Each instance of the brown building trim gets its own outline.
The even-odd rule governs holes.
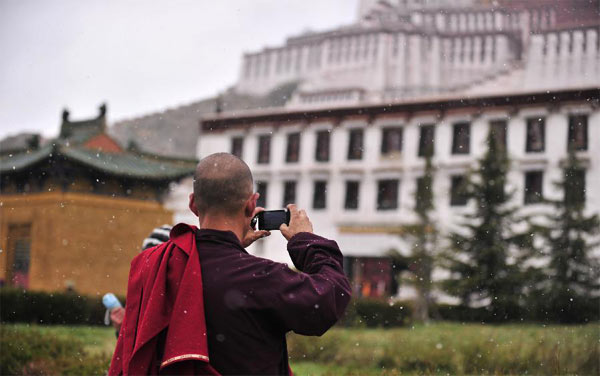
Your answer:
[[[216,132],[234,128],[247,128],[254,127],[258,123],[270,122],[278,127],[300,121],[311,122],[321,121],[325,118],[332,119],[338,119],[337,124],[347,118],[361,115],[373,119],[388,115],[413,117],[419,113],[435,111],[443,113],[450,111],[467,110],[477,113],[494,108],[505,107],[545,106],[562,104],[572,102],[587,102],[591,104],[600,100],[600,88],[582,88],[576,89],[510,94],[488,96],[443,98],[423,100],[407,101],[399,103],[314,109],[315,110],[297,110],[273,109],[269,111],[250,111],[237,114],[233,113],[225,113],[203,118],[200,122],[200,132]]]

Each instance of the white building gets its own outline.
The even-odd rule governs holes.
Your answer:
[[[416,220],[414,212],[416,184],[424,169],[424,159],[421,155],[427,142],[433,142],[434,186],[436,217],[442,232],[446,232],[461,215],[469,211],[456,189],[461,178],[485,151],[485,139],[490,125],[506,131],[505,143],[513,165],[508,180],[517,193],[514,198],[514,205],[540,209],[537,198],[561,195],[552,183],[560,178],[561,166],[567,155],[567,139],[576,143],[585,162],[586,207],[589,212],[600,213],[600,154],[592,151],[600,147],[599,88],[582,89],[520,94],[403,102],[391,105],[353,106],[332,109],[264,111],[238,114],[223,114],[203,119],[199,147],[199,158],[215,152],[231,152],[243,158],[253,171],[257,187],[268,209],[277,209],[293,202],[307,209],[317,234],[336,239],[356,274],[372,275],[365,268],[380,268],[382,276],[370,276],[371,281],[355,280],[359,284],[369,283],[371,294],[376,294],[374,285],[382,292],[389,287],[389,264],[382,259],[391,248],[407,253],[409,248],[402,238],[402,227]],[[275,231],[272,236],[260,242],[251,249],[254,254],[280,261],[289,261],[283,238]]]
[[[435,171],[434,186],[436,217],[442,232],[447,232],[461,215],[471,210],[456,192],[461,178],[484,152],[484,141],[490,126],[506,129],[506,147],[512,162],[508,188],[517,191],[513,202],[527,211],[541,209],[536,198],[559,196],[553,182],[559,179],[569,140],[578,143],[585,166],[586,207],[589,212],[600,213],[600,154],[592,151],[600,148],[600,19],[594,2],[574,0],[499,0],[494,2],[479,0],[428,0],[360,1],[359,18],[355,24],[324,32],[289,38],[284,46],[244,55],[243,67],[235,90],[242,93],[261,94],[294,80],[300,84],[285,108],[215,114],[201,120],[198,158],[217,152],[232,152],[245,160],[252,170],[266,209],[279,209],[292,202],[307,210],[318,234],[337,240],[344,253],[357,292],[368,295],[390,293],[391,269],[385,256],[391,248],[407,253],[409,248],[402,236],[402,227],[415,222],[415,194],[418,178],[423,175],[424,161],[420,151],[427,142],[433,142]],[[260,241],[250,249],[253,254],[290,263],[282,236],[275,231],[270,238]],[[187,209],[188,186],[175,192],[170,205],[177,211],[176,220],[194,222]],[[579,18],[563,13],[567,5]]]
[[[299,86],[287,105],[292,108],[326,107],[355,104],[368,104],[435,96],[474,95],[572,87],[600,85],[600,72],[598,68],[598,25],[600,4],[596,1],[564,0],[500,0],[494,1],[472,0],[361,0],[359,4],[357,21],[353,24],[322,32],[312,32],[289,38],[284,45],[245,54],[235,90],[240,93],[264,94],[285,83],[298,82]]]

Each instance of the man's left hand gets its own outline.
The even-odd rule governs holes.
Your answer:
[[[266,230],[256,230],[252,228],[246,233],[244,238],[241,243],[242,247],[246,248],[254,242],[259,239],[270,235],[270,232]],[[259,213],[265,210],[264,208],[260,207],[256,207],[252,215],[252,219]]]

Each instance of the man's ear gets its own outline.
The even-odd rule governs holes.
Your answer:
[[[198,218],[199,214],[198,210],[195,203],[195,201],[194,195],[192,192],[189,196],[189,208]]]
[[[253,193],[251,197],[248,199],[246,203],[244,212],[247,217],[251,217],[257,205],[257,201],[259,197],[259,193]]]

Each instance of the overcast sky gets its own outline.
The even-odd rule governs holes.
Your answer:
[[[287,36],[298,34],[307,29],[322,30],[353,22],[358,0],[177,0],[173,1],[73,0],[0,0],[0,138],[24,131],[38,132],[49,138],[58,135],[61,109],[68,107],[74,119],[96,116],[100,102],[107,101],[109,122],[146,114],[212,96],[232,85],[237,77],[243,52],[282,44]]]

